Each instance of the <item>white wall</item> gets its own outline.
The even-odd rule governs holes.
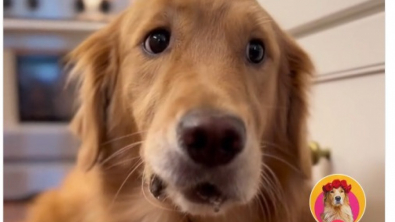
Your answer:
[[[385,122],[384,112],[385,106],[384,100],[385,96],[385,30],[384,26],[385,18],[385,4],[383,0],[323,0],[319,1],[311,0],[285,0],[281,1],[267,0],[259,0],[262,4],[296,39],[311,56],[315,63],[317,70],[316,82],[313,88],[311,102],[311,117],[309,121],[310,138],[318,142],[325,147],[330,147],[332,157],[329,164],[322,162],[328,169],[320,169],[324,166],[314,166],[314,180],[316,181],[328,174],[336,173],[345,174],[355,178],[363,187],[367,198],[367,207],[362,221],[384,221],[385,193],[385,146],[384,142]]]
[[[333,169],[332,173],[337,173],[349,175],[358,181],[364,189],[367,197],[367,207],[363,221],[384,221],[384,199],[385,169],[384,160],[385,146],[384,142],[385,124],[385,120],[384,116],[385,110],[385,93],[384,89],[385,77],[384,73],[377,73],[379,74],[370,75],[349,79],[318,84],[314,87],[312,103],[312,115],[310,125],[311,137],[323,144],[328,145],[331,149]]]

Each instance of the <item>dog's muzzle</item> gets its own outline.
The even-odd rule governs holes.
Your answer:
[[[336,204],[341,204],[341,197],[340,196],[336,196],[335,199]]]

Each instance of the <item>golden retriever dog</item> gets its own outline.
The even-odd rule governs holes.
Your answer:
[[[339,181],[341,180],[335,180],[331,183],[329,183],[323,187],[324,193],[324,211],[321,216],[323,222],[330,222],[338,220],[345,222],[352,222],[354,221],[351,207],[350,206],[348,194],[351,189],[351,185],[347,185],[347,183],[345,180]]]
[[[313,221],[309,208],[311,158],[306,141],[307,96],[313,71],[313,66],[307,54],[277,25],[266,11],[254,0],[135,0],[133,4],[106,27],[91,36],[69,55],[74,69],[72,77],[79,85],[79,107],[71,126],[82,142],[78,155],[77,165],[59,189],[47,192],[37,199],[28,218],[27,222],[270,222],[302,222]]]

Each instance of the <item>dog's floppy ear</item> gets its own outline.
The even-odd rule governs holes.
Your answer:
[[[78,162],[83,168],[88,170],[94,165],[98,158],[100,151],[100,146],[106,136],[107,110],[113,91],[115,79],[118,72],[118,60],[117,56],[119,55],[117,46],[118,40],[117,30],[114,24],[113,24],[95,33],[69,54],[67,58],[70,64],[74,66],[70,78],[71,81],[77,81],[78,87],[79,108],[73,119],[71,126],[72,130],[80,137],[82,144],[78,156]]]
[[[329,192],[324,192],[324,193],[323,197],[324,196],[323,200],[324,204],[325,204],[328,198]]]
[[[311,174],[311,156],[306,139],[307,135],[307,130],[306,128],[308,112],[308,95],[314,70],[313,64],[309,57],[305,52],[288,34],[284,32],[277,26],[277,30],[282,54],[282,62],[280,70],[281,74],[280,80],[281,88],[279,86],[281,98],[281,105],[287,107],[286,111],[282,115],[281,120],[283,128],[282,132],[286,134],[287,140],[287,146],[291,148],[298,158],[297,163],[299,167],[306,177],[310,178]]]

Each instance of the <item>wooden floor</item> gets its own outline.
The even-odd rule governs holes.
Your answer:
[[[27,204],[26,202],[4,202],[4,222],[23,222],[25,217],[26,212]]]

